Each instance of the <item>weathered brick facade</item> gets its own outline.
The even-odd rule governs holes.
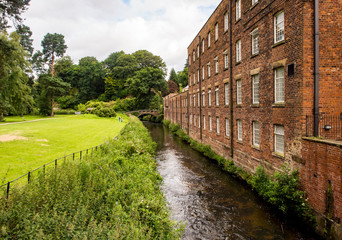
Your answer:
[[[342,171],[341,148],[326,146],[322,143],[312,142],[303,139],[306,133],[306,115],[312,115],[314,106],[314,0],[260,0],[252,6],[252,0],[241,0],[241,18],[236,17],[238,0],[223,0],[192,42],[188,48],[189,64],[189,89],[182,93],[164,97],[165,117],[178,124],[193,138],[205,144],[210,144],[215,151],[224,157],[231,158],[238,165],[253,173],[257,166],[262,165],[270,172],[279,169],[285,162],[294,169],[300,169],[304,189],[308,192],[310,202],[318,213],[325,214],[327,206],[325,199],[328,181],[331,183],[334,196],[334,217],[338,223],[342,217],[342,182],[341,177]],[[320,62],[319,68],[320,74],[319,102],[320,114],[338,115],[342,113],[342,81],[341,77],[342,49],[341,27],[342,21],[342,2],[337,0],[319,0],[320,50],[319,54]],[[322,157],[329,167],[321,168],[319,162]],[[313,175],[319,167],[319,179]],[[237,56],[240,42],[241,57]],[[323,153],[316,149],[325,149]],[[311,181],[314,176],[315,181]]]

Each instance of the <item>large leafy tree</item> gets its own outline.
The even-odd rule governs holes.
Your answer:
[[[28,8],[30,1],[31,0],[1,0],[0,3],[0,31],[6,29],[8,26],[8,20],[12,20],[15,25],[17,25],[21,23],[22,19],[20,15]]]
[[[28,26],[24,25],[19,25],[17,28],[16,32],[20,35],[20,43],[22,46],[27,52],[30,58],[32,56],[34,48],[33,49],[33,45],[32,32]]]
[[[58,57],[63,57],[64,53],[66,52],[67,46],[65,43],[64,37],[62,34],[54,33],[55,34],[47,33],[41,43],[43,50],[42,52],[44,61],[49,64],[52,77],[53,75],[54,77],[54,64],[57,56]]]
[[[28,78],[25,72],[29,65],[25,57],[25,52],[21,45],[19,41],[20,37],[16,33],[12,33],[9,37],[4,31],[0,35],[0,121],[3,121],[4,112],[13,111],[22,113],[25,108],[29,108],[33,101],[30,92],[31,92],[30,88],[27,84]]]
[[[177,75],[178,82],[177,83],[178,85],[184,87],[188,85],[188,64],[186,63],[183,70],[178,72]]]
[[[165,64],[160,56],[156,56],[154,55],[150,52],[146,50],[140,50],[133,53],[133,54],[138,64],[139,69],[148,68],[146,67],[155,68],[162,70],[165,75],[166,73],[166,64]]]

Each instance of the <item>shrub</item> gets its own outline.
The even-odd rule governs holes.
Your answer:
[[[116,113],[115,112],[112,108],[106,107],[99,107],[92,111],[92,113],[93,113],[100,117],[116,117]]]
[[[139,112],[133,112],[131,113],[133,116],[137,116],[135,117],[139,116]]]
[[[164,118],[164,114],[160,114],[156,119],[157,124],[158,123],[161,123],[162,122]]]
[[[169,127],[171,123],[171,121],[166,119],[165,120],[164,118],[163,123],[166,127]]]

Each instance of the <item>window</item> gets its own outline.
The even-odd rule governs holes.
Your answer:
[[[202,70],[202,78],[204,81],[205,77],[205,67],[203,65]]]
[[[255,75],[253,75],[252,78],[252,103],[255,104],[259,104],[259,74]]]
[[[227,118],[225,118],[225,129],[226,127],[225,131],[226,129],[225,133],[226,137],[229,137],[230,135],[230,126],[229,119]]]
[[[205,116],[203,116],[203,129],[205,130],[206,129],[206,125]]]
[[[191,86],[191,75],[189,73],[189,86]]]
[[[198,115],[198,128],[201,128],[201,122],[200,115]]]
[[[219,117],[216,117],[216,126],[217,124],[216,133],[219,134],[220,134],[220,124]]]
[[[229,65],[228,58],[228,50],[225,50],[223,54],[224,56],[224,68],[227,69],[228,69],[228,63]]]
[[[215,57],[214,62],[215,60],[215,73],[218,74],[219,70],[219,66],[218,57]]]
[[[228,31],[228,25],[229,24],[228,20],[229,22],[228,13],[227,11],[224,16],[224,30],[225,32]]]
[[[194,93],[193,95],[193,105],[195,108],[196,104],[196,97]]]
[[[211,75],[211,72],[210,61],[207,65],[208,77],[212,76]]]
[[[218,23],[216,23],[215,28],[215,41],[219,40],[218,39],[218,35],[219,34],[218,30],[219,32]]]
[[[198,92],[198,108],[200,106],[200,102],[201,100],[200,96],[200,92]]]
[[[192,125],[192,114],[190,114],[190,125]]]
[[[208,36],[208,48],[210,48],[210,43],[211,45],[210,41],[211,43],[211,35],[209,31]]]
[[[205,40],[203,38],[202,43],[202,53],[204,53],[205,49]]]
[[[225,95],[225,105],[229,105],[229,83],[225,83],[224,87]]]
[[[252,6],[253,6],[258,3],[258,0],[252,0]]]
[[[284,33],[285,35],[284,26],[284,11],[277,13],[274,18],[274,43],[277,43],[284,40]]]
[[[200,80],[200,70],[198,70],[197,73],[197,82],[201,81]]]
[[[192,100],[190,95],[189,99],[190,107],[192,104]]]
[[[195,62],[195,50],[193,50],[193,62]]]
[[[259,136],[260,131],[260,127],[259,122],[253,121],[253,146],[259,147],[260,145],[260,134]]]
[[[188,60],[190,66],[191,64],[191,55],[189,55]]]
[[[193,115],[193,120],[194,124],[192,125],[196,126],[196,115]]]
[[[253,30],[251,34],[252,40],[252,55],[255,55],[259,53],[259,45],[258,38],[259,40],[258,28],[254,30]]]
[[[280,67],[280,68],[275,69],[275,103],[284,103],[285,101],[285,89],[284,72],[284,67]]]
[[[200,54],[199,44],[198,46],[197,44],[197,58],[199,58]]]
[[[213,117],[209,116],[209,131],[212,131],[212,118]]]
[[[202,104],[204,108],[205,106],[205,91],[202,92],[202,97],[203,103]]]
[[[284,126],[279,125],[275,125],[274,134],[274,148],[275,152],[280,154],[283,155],[284,155]]]
[[[242,85],[241,87],[242,83],[240,78],[239,80],[236,81],[237,85],[237,103],[238,105],[242,104]]]
[[[218,106],[219,106],[219,87],[217,86],[215,90],[215,105]]]
[[[188,99],[186,99],[186,106],[188,106]]]
[[[242,141],[242,121],[241,120],[237,120],[237,133],[238,141]]]
[[[236,21],[238,21],[241,17],[241,0],[236,0]]]
[[[211,106],[211,91],[209,88],[208,95],[208,106]]]
[[[236,62],[240,62],[241,60],[241,40],[238,40],[236,43]]]
[[[193,84],[196,84],[196,75],[197,74],[193,73]]]

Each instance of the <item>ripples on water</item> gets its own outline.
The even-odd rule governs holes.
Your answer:
[[[163,184],[162,189],[171,210],[172,218],[177,221],[182,221],[186,226],[182,239],[186,240],[203,239],[255,240],[310,240],[319,239],[308,235],[293,227],[294,224],[288,224],[284,223],[285,220],[278,219],[248,188],[225,173],[215,164],[185,144],[178,138],[172,135],[161,125],[146,123],[145,124],[150,131],[153,139],[158,143],[157,160],[157,167],[159,172],[163,178]]]

